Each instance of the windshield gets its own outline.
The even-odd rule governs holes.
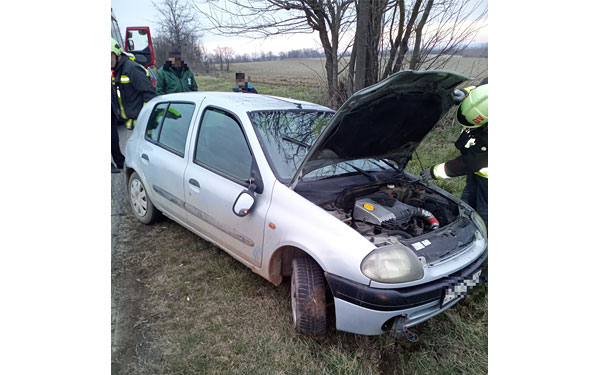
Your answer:
[[[293,110],[275,110],[271,111],[259,111],[247,113],[254,127],[272,168],[280,180],[285,183],[290,181],[304,159],[307,153],[334,114],[334,112],[327,111]]]
[[[390,165],[381,160],[373,159],[362,159],[360,160],[354,160],[330,165],[314,170],[303,176],[302,180],[317,180],[340,175],[352,173],[360,173],[380,171],[391,169]]]

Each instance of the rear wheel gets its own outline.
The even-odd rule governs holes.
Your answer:
[[[148,195],[145,187],[141,179],[135,171],[129,179],[128,188],[128,194],[130,203],[134,216],[141,222],[145,224],[150,224],[158,219],[160,215],[160,211],[157,210],[152,203]]]
[[[308,257],[296,257],[292,263],[291,292],[292,316],[294,328],[300,333],[316,337],[320,339],[324,337],[326,329],[326,295],[324,275],[322,270],[318,264],[312,259]]]

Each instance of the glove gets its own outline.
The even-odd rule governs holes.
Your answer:
[[[423,181],[433,180],[437,179],[436,178],[433,172],[433,167],[426,169],[424,169],[420,174],[420,176]]]
[[[462,89],[457,89],[452,92],[452,98],[455,105],[457,105],[461,103],[464,99],[468,93],[467,92],[466,90]]]

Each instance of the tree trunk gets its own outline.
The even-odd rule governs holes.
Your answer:
[[[386,2],[382,0],[372,0],[371,3],[368,35],[369,37],[367,47],[367,66],[368,68],[365,77],[365,86],[370,86],[378,82],[379,70],[379,61],[378,57],[379,53],[379,45],[381,34],[381,23],[386,4]]]
[[[353,54],[356,50],[354,89],[358,90],[376,83],[378,80],[379,71],[378,50],[381,32],[381,22],[386,3],[384,0],[359,0],[357,11],[357,26],[354,43]]]
[[[385,68],[381,78],[383,79],[388,77],[391,74],[394,63],[400,42],[404,31],[405,13],[405,5],[404,0],[398,0],[397,5],[400,14],[399,18],[397,35],[396,36],[391,44],[390,48],[389,57]],[[393,27],[393,23],[389,27]],[[391,30],[390,32],[390,40],[391,38]]]
[[[354,84],[355,80],[355,73],[356,49],[354,44],[353,46],[349,63],[348,68],[349,70],[347,78],[348,87],[347,88],[348,92],[347,94],[348,96],[355,92],[355,88]]]
[[[418,15],[422,0],[416,0],[412,10],[411,16],[405,28],[405,32],[399,47],[400,51],[392,69],[392,73],[398,72],[402,68],[404,59],[409,48],[408,46],[408,42],[410,38],[414,24]]]
[[[415,33],[415,42],[409,66],[409,69],[417,69],[417,65],[418,61],[420,61],[419,57],[421,44],[422,34],[425,23],[426,23],[430,13],[434,0],[428,0],[425,10],[417,27]]]
[[[369,21],[371,13],[371,0],[358,0],[357,15],[357,25],[353,49],[356,50],[354,87],[357,91],[365,87],[367,71],[367,49],[369,34]]]

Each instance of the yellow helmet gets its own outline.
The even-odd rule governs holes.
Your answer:
[[[122,49],[118,42],[113,38],[111,38],[111,52],[115,54],[116,56],[120,56],[122,52]]]
[[[461,125],[470,128],[477,128],[488,123],[488,85],[484,84],[470,91],[469,95],[461,102],[455,113],[455,121]]]

